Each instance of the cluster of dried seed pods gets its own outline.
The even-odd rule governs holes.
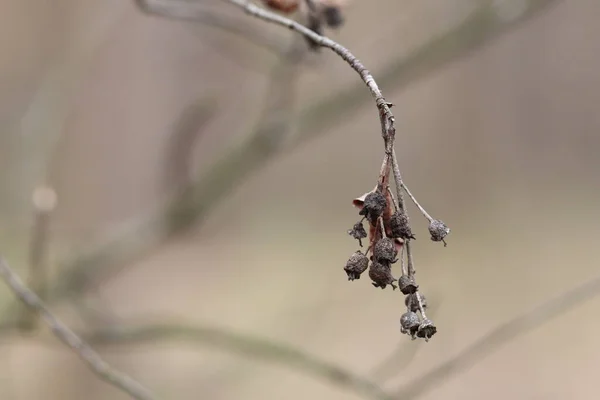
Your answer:
[[[413,339],[422,338],[428,341],[437,331],[436,325],[426,316],[427,302],[425,298],[419,291],[419,287],[415,279],[415,271],[410,243],[415,237],[411,229],[408,216],[404,208],[403,199],[399,202],[395,199],[387,185],[379,184],[374,190],[355,200],[354,204],[360,209],[359,214],[362,218],[348,231],[349,235],[358,240],[360,247],[363,247],[362,239],[369,238],[369,244],[366,251],[358,250],[349,258],[344,269],[350,281],[359,279],[366,269],[374,287],[385,289],[389,284],[394,290],[398,288],[405,296],[406,312],[400,317],[401,332],[410,335]],[[430,223],[429,232],[433,241],[443,241],[450,231],[443,222],[431,218],[426,214]],[[392,275],[392,266],[400,259],[402,275],[397,279]],[[368,233],[363,224],[365,219],[369,225]]]

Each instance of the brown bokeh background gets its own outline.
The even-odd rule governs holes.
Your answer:
[[[460,352],[492,328],[598,275],[600,144],[600,51],[598,47],[600,4],[597,0],[554,1],[523,22],[510,25],[528,1],[430,0],[422,1],[353,1],[347,10],[345,27],[330,36],[351,49],[377,77],[387,71],[381,89],[394,106],[398,127],[397,150],[404,179],[428,211],[452,227],[447,248],[427,240],[426,221],[411,207],[419,283],[430,303],[439,332],[430,343],[413,342],[398,332],[403,298],[396,292],[375,290],[366,279],[347,283],[342,267],[357,245],[345,232],[358,219],[350,201],[374,186],[383,153],[376,108],[355,73],[332,53],[304,54],[302,61],[281,67],[281,54],[292,45],[302,44],[292,32],[256,21],[220,1],[207,1],[211,11],[257,35],[237,34],[208,22],[194,24],[142,14],[131,1],[56,0],[52,2],[1,0],[0,5],[0,252],[26,277],[32,222],[31,192],[39,184],[53,185],[59,201],[50,223],[49,255],[53,276],[59,276],[61,262],[168,199],[188,171],[193,179],[213,173],[217,188],[230,175],[210,166],[247,138],[264,119],[286,126],[286,149],[237,182],[197,224],[131,259],[119,271],[93,283],[82,298],[62,301],[51,308],[78,331],[120,323],[174,320],[225,328],[288,344],[365,376],[392,355],[397,354],[383,387],[390,388],[406,383]],[[598,310],[600,298],[584,303],[510,342],[438,383],[423,399],[590,399],[598,395],[597,371],[600,361]],[[97,347],[107,360],[168,399],[354,399],[360,396],[285,366],[238,355],[205,343],[175,339]],[[125,395],[97,380],[75,356],[42,332],[39,338],[12,334],[2,338],[0,349],[0,399],[126,399]],[[406,75],[388,73],[391,65],[461,23],[483,3],[489,3],[510,29],[438,68]],[[173,141],[186,109],[191,116],[208,113],[194,140],[174,154]],[[315,104],[353,86],[352,109],[334,105],[315,110]],[[7,290],[1,289],[0,301],[5,308],[14,300]],[[296,146],[298,135],[315,135]],[[189,171],[182,159],[191,154]]]

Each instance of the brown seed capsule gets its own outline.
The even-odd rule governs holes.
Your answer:
[[[431,220],[429,227],[429,231],[431,236],[431,240],[437,242],[441,241],[444,242],[444,246],[446,246],[446,241],[445,243],[444,238],[450,233],[450,229],[440,220]]]
[[[418,315],[414,312],[408,311],[402,315],[400,319],[401,329],[401,333],[405,334],[409,334],[414,337],[420,325],[420,321]]]
[[[391,236],[395,238],[410,239],[415,239],[413,234],[409,225],[409,221],[408,217],[404,212],[400,211],[396,211],[391,217],[390,222]]]
[[[416,292],[406,296],[405,300],[405,304],[409,310],[415,312],[419,311],[419,305],[417,297],[417,293]],[[427,301],[425,296],[419,293],[419,296],[421,300],[421,304],[426,311],[427,308]]]
[[[403,275],[399,278],[398,286],[402,293],[406,295],[414,293],[418,290],[418,286],[413,276]]]
[[[371,278],[373,286],[378,287],[385,289],[387,285],[391,285],[394,290],[398,287],[395,284],[396,279],[392,275],[390,266],[377,261],[373,261],[369,269],[369,277]]]
[[[352,229],[348,230],[348,234],[359,241],[360,246],[362,247],[362,243],[361,239],[366,238],[367,234],[365,230],[361,221],[359,221],[354,225]]]
[[[368,268],[368,258],[360,251],[356,251],[350,258],[344,268],[348,276],[348,280],[352,281],[356,279],[360,279],[360,275]]]
[[[263,0],[264,4],[268,7],[284,13],[293,13],[298,9],[299,5],[299,0]]]
[[[341,26],[344,22],[344,20],[341,9],[339,7],[331,6],[326,6],[323,10],[323,15],[326,23],[329,27],[336,28]]]
[[[427,319],[424,319],[419,326],[417,332],[417,336],[420,338],[424,338],[427,342],[437,331],[437,329],[431,320]]]
[[[397,259],[398,250],[395,243],[393,239],[387,238],[383,238],[376,242],[373,252],[374,257],[377,261],[388,264],[389,263],[396,263]]]
[[[384,195],[378,190],[370,193],[366,196],[364,200],[363,207],[359,213],[359,215],[363,215],[367,217],[371,223],[375,223],[377,220],[383,213],[387,206],[387,201]]]

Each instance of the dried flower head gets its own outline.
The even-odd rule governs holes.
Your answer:
[[[395,238],[410,239],[415,239],[410,227],[409,222],[408,216],[404,212],[399,210],[394,213],[391,217],[390,222],[391,236]]]
[[[388,264],[391,263],[395,263],[397,260],[398,249],[393,239],[387,238],[385,237],[377,241],[373,250],[373,254],[376,261]]]
[[[415,312],[409,311],[401,316],[400,320],[401,328],[401,332],[404,334],[409,334],[414,337],[420,325],[420,320],[418,316]]]
[[[402,293],[406,295],[415,293],[418,289],[418,286],[413,276],[403,275],[399,278],[398,286]]]
[[[419,304],[418,300],[417,295],[417,292],[416,292],[406,296],[405,300],[405,304],[409,310],[415,312],[419,311]],[[421,304],[424,310],[427,309],[427,301],[425,296],[420,293],[418,295],[419,296],[421,300]]]
[[[352,255],[347,262],[344,268],[348,276],[348,280],[352,281],[356,279],[360,279],[360,275],[368,268],[368,258],[359,250]]]
[[[371,265],[369,269],[369,277],[371,278],[373,286],[378,287],[385,289],[387,285],[391,285],[394,290],[398,287],[395,284],[396,279],[391,275],[391,269],[389,265],[374,261]]]
[[[429,230],[431,236],[431,240],[439,242],[440,241],[444,242],[445,247],[446,245],[444,238],[450,233],[450,229],[440,220],[434,220],[430,221]]]
[[[419,326],[417,332],[417,336],[420,338],[424,338],[427,342],[437,331],[437,329],[432,321],[428,319],[424,319]]]
[[[359,241],[360,246],[362,247],[362,243],[361,239],[366,238],[367,234],[361,220],[354,225],[352,229],[348,230],[348,234]]]
[[[378,190],[377,190],[366,195],[363,206],[359,214],[367,217],[371,223],[375,223],[377,220],[383,213],[387,206],[387,201],[384,195]]]

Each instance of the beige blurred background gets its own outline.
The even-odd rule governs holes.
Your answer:
[[[217,195],[223,186],[232,188],[193,226],[132,256],[114,273],[92,282],[81,297],[58,302],[51,308],[78,331],[140,321],[174,321],[213,326],[285,343],[365,377],[391,356],[398,362],[387,365],[386,379],[371,378],[392,391],[451,358],[498,325],[598,275],[600,176],[600,46],[600,3],[596,0],[557,0],[514,25],[528,1],[440,0],[354,0],[346,11],[347,22],[339,32],[326,32],[352,50],[374,74],[388,100],[393,102],[398,125],[397,148],[404,179],[428,211],[452,227],[447,249],[428,240],[426,221],[411,207],[418,278],[439,331],[430,343],[413,342],[398,331],[403,297],[390,290],[375,290],[366,279],[348,283],[342,267],[357,245],[346,233],[358,216],[350,201],[374,186],[383,153],[376,110],[369,94],[346,64],[325,50],[282,67],[281,55],[291,46],[305,46],[291,32],[256,21],[220,1],[206,1],[207,8],[242,33],[215,24],[216,19],[193,23],[145,15],[130,1],[59,0],[35,1],[1,0],[0,13],[0,252],[26,278],[33,223],[32,192],[41,183],[54,187],[59,204],[51,216],[48,239],[48,262],[52,277],[60,277],[61,261],[95,244],[167,201],[185,180],[211,176]],[[498,348],[490,355],[436,383],[422,399],[592,399],[600,393],[597,373],[600,363],[599,295]],[[284,365],[242,356],[200,341],[169,338],[121,345],[100,344],[98,350],[107,360],[168,399],[359,399],[358,394]],[[0,340],[0,399],[126,399],[125,395],[96,379],[75,356],[42,331],[36,336],[11,333]],[[392,74],[393,66],[431,40],[459,26],[484,3],[508,29],[437,68]],[[231,171],[212,165],[245,140],[263,122],[285,127],[284,150],[230,185]],[[341,91],[355,88],[349,100],[324,103]],[[153,237],[146,231],[123,238],[125,244]],[[460,40],[477,40],[486,27],[476,27]],[[4,287],[0,292],[3,310],[14,300]],[[310,141],[297,142],[298,135],[314,135]]]

